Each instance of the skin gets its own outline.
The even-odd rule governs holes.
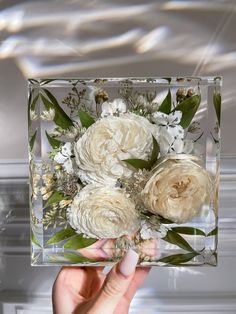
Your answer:
[[[118,262],[106,276],[103,272],[103,267],[63,267],[56,278],[53,288],[52,297],[54,314],[123,314],[127,314],[129,311],[130,304],[137,290],[143,283],[150,269],[151,268],[143,267],[136,268],[135,272],[128,276],[124,276],[119,270],[119,264]]]

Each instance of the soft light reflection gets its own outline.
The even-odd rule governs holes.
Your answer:
[[[67,73],[77,73],[93,69],[108,69],[112,66],[141,64],[148,61],[164,63],[168,65],[168,61],[188,67],[194,67],[192,74],[199,75],[213,72],[236,66],[236,52],[235,42],[231,42],[228,46],[224,45],[226,29],[231,30],[230,26],[236,11],[236,3],[225,1],[216,2],[208,1],[175,1],[157,2],[147,1],[143,4],[134,4],[130,1],[121,3],[117,0],[110,2],[104,0],[87,2],[79,1],[69,2],[67,6],[64,1],[32,1],[13,6],[0,12],[0,28],[1,32],[0,59],[17,58],[17,63],[25,76],[63,75]],[[202,11],[207,13],[209,17],[207,20],[202,20]],[[178,14],[185,11],[185,15]],[[160,74],[157,68],[157,75]]]
[[[168,32],[168,28],[164,26],[163,26],[155,29],[150,32],[142,37],[136,44],[136,48],[138,53],[144,53],[152,49],[157,47],[163,40],[167,38]]]

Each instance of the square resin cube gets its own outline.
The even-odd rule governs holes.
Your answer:
[[[130,247],[139,254],[139,265],[178,266],[217,265],[217,233],[219,169],[221,94],[221,77],[182,77],[180,78],[103,78],[29,79],[28,119],[29,123],[30,189],[30,200],[32,259],[32,265],[109,265],[119,260]]]

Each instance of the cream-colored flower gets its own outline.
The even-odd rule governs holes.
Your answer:
[[[40,116],[42,120],[48,121],[52,121],[54,119],[55,115],[55,110],[53,108],[49,108],[51,109],[42,112]]]
[[[101,183],[108,182],[115,183],[118,178],[124,177],[129,178],[134,171],[122,160],[131,158],[148,159],[151,154],[153,144],[152,133],[153,125],[145,118],[134,114],[128,113],[121,116],[109,116],[98,121],[88,128],[86,132],[76,143],[74,149],[76,161],[79,168],[78,173],[81,180],[86,183]]]
[[[191,155],[171,155],[167,157],[154,169],[153,174],[147,183],[142,193],[144,204],[149,211],[155,214],[158,214],[176,223],[183,223],[189,221],[196,216],[200,215],[202,206],[209,203],[212,190],[212,184],[211,179],[206,170],[196,163]]]
[[[49,188],[46,186],[44,186],[41,188],[41,192],[43,200],[46,200],[52,195],[53,191]]]
[[[54,183],[53,174],[49,173],[45,173],[42,177],[44,184],[48,187],[52,187],[53,183]]]
[[[34,110],[30,110],[30,118],[33,122],[34,121],[38,119],[38,115],[37,114]]]
[[[78,233],[82,233],[90,237],[101,239],[116,238],[125,235],[132,235],[138,230],[139,226],[138,215],[135,209],[135,205],[125,194],[122,190],[105,186],[100,186],[95,184],[91,184],[83,188],[74,199],[68,211],[68,220],[70,224]]]

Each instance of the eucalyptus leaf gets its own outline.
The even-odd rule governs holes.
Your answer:
[[[122,160],[137,169],[145,169],[150,170],[155,163],[157,159],[160,149],[158,144],[154,136],[152,136],[153,142],[153,147],[151,156],[150,160],[146,161],[147,160],[138,159],[132,158],[134,159],[128,159]]]
[[[125,159],[127,160],[123,160],[123,161],[137,169],[148,169],[148,171],[151,167],[150,163],[148,161],[140,159]]]
[[[35,110],[36,104],[39,98],[39,94],[37,94],[34,98],[30,106],[31,111],[32,110]]]
[[[31,151],[32,150],[34,146],[35,140],[36,140],[37,130],[36,130],[32,136],[29,142],[30,146]]]
[[[156,140],[154,136],[152,134],[153,142],[153,146],[151,158],[150,161],[152,167],[153,165],[156,161],[160,151],[160,149],[159,145]]]
[[[161,216],[158,216],[158,220],[163,224],[173,224],[174,222]]]
[[[201,100],[201,96],[199,95],[194,95],[190,97],[184,100],[184,101],[177,105],[173,111],[181,111],[182,113],[182,117],[180,123],[180,124],[183,128],[187,128],[190,124],[193,118],[199,107]]]
[[[76,235],[76,233],[74,229],[67,227],[69,228],[66,228],[62,230],[57,233],[51,238],[47,241],[46,245],[50,245],[59,243],[60,242],[70,238]]]
[[[88,128],[94,123],[95,123],[95,120],[86,112],[82,110],[79,110],[78,114],[82,125],[83,127]]]
[[[191,227],[174,227],[173,226],[172,231],[182,234],[192,235],[196,235],[205,236],[205,232],[199,229]]]
[[[162,112],[166,114],[169,114],[171,111],[171,103],[172,105],[171,95],[170,88],[165,98],[159,108],[158,111]]]
[[[31,242],[35,244],[37,246],[41,247],[41,246],[33,231],[31,228]]]
[[[45,131],[48,141],[51,146],[51,147],[55,149],[55,148],[59,148],[60,146],[64,144],[65,143],[52,137],[46,132],[48,131]]]
[[[67,249],[75,249],[73,250],[84,248],[89,246],[98,241],[96,240],[98,239],[89,238],[85,238],[82,234],[78,234],[76,235],[64,244],[64,248]]]
[[[55,191],[49,198],[46,203],[44,208],[45,208],[55,203],[57,203],[63,200],[64,200],[68,198],[64,196],[61,192]]]
[[[67,129],[73,126],[74,125],[72,120],[69,117],[64,111],[59,104],[56,99],[48,90],[44,89],[42,89],[46,94],[48,96],[49,100],[41,93],[40,95],[46,110],[54,109],[55,111],[55,115],[54,119],[53,119],[55,123],[63,129]]]
[[[215,111],[216,113],[219,126],[220,126],[221,114],[221,94],[219,92],[215,92],[213,96],[213,104],[214,102]]]
[[[169,229],[165,237],[164,237],[161,239],[172,244],[176,245],[181,248],[187,251],[191,252],[195,252],[194,250],[184,238],[177,233]]]
[[[209,236],[214,236],[218,234],[218,227],[215,228],[207,234],[207,238]]]
[[[158,260],[158,262],[160,262],[173,265],[177,265],[188,262],[189,261],[193,258],[199,254],[195,252],[192,253],[182,254],[178,254],[167,256]]]
[[[77,264],[92,263],[96,262],[96,261],[86,258],[86,257],[75,254],[70,253],[66,253],[65,252],[64,257],[67,259],[71,262],[75,264]]]

